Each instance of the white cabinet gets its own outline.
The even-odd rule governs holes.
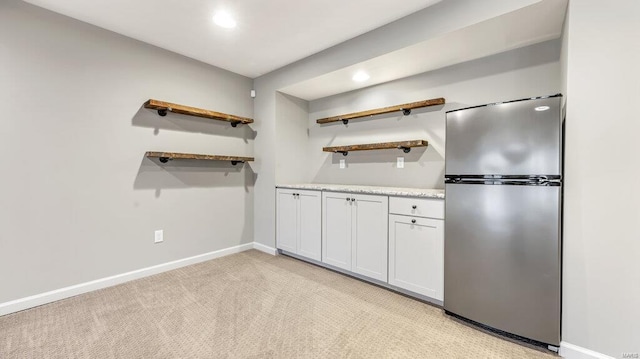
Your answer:
[[[442,301],[444,296],[444,221],[440,218],[429,218],[405,215],[405,209],[397,210],[403,214],[389,214],[389,284]],[[397,199],[390,198],[392,212],[401,207],[396,207]],[[434,200],[429,205],[436,206],[444,206],[443,201]],[[412,209],[415,203],[408,207]],[[433,211],[432,213],[440,213],[440,211]],[[403,198],[400,202],[408,201]]]
[[[322,262],[371,278],[387,282],[387,253],[388,243],[387,239],[388,203],[388,197],[345,193],[323,192],[322,199],[323,203],[322,210]]]
[[[298,216],[299,234],[297,244],[297,254],[319,261],[321,260],[321,192],[315,191],[297,191],[297,196],[299,207]]]
[[[387,271],[388,229],[387,225],[388,211],[388,196],[357,195],[353,196],[352,205],[352,271],[359,274],[386,282],[387,280]]]
[[[277,201],[276,248],[319,261],[321,260],[321,192],[315,191],[288,189],[277,189]]]
[[[421,198],[400,197],[390,197],[389,202],[389,211],[391,214],[395,214],[419,217],[433,218],[440,219],[444,218],[444,201],[441,199]]]
[[[444,204],[443,199],[377,195],[367,195],[351,193],[277,188],[277,248],[292,254],[324,263],[328,266],[342,269],[390,288],[401,289],[443,302],[444,290]]]
[[[295,191],[291,190],[277,189],[277,198],[276,237],[276,248],[295,253],[297,252],[298,224],[297,215],[298,217],[298,202],[295,195]]]
[[[347,270],[351,270],[351,214],[352,210],[351,199],[352,195],[347,193],[339,193],[323,192],[322,197],[322,262]]]

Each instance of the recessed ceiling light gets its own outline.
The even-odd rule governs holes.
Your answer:
[[[551,108],[548,106],[538,106],[540,107],[536,107],[535,110],[536,111],[545,111]]]
[[[352,78],[353,81],[358,82],[363,82],[369,79],[370,77],[366,72],[362,71],[358,71]]]
[[[216,13],[213,18],[214,23],[219,26],[229,29],[237,27],[236,26],[236,22],[231,16],[229,13],[221,11],[221,12]]]

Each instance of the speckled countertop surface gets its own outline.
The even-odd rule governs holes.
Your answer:
[[[370,186],[350,185],[324,184],[280,184],[275,187],[280,188],[316,190],[339,192],[346,192],[366,194],[373,194],[395,196],[433,198],[444,199],[445,195],[445,191],[441,189],[411,188],[389,187]]]

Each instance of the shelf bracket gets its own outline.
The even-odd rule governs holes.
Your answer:
[[[348,124],[349,120],[347,119],[342,119],[343,124],[346,125]]]
[[[412,150],[411,149],[410,147],[402,146],[398,146],[398,150],[399,149],[403,150],[404,153],[408,153]]]
[[[245,164],[244,163],[244,161],[240,161],[232,160],[231,163],[234,167],[235,166],[239,163]]]
[[[168,110],[166,109],[158,109],[157,112],[159,116],[164,117],[167,115]]]
[[[402,108],[400,109],[405,117],[406,116],[407,116],[411,114],[411,109],[406,109]]]
[[[348,151],[334,151],[334,153],[340,153],[344,156],[347,156],[348,155]]]
[[[172,158],[166,157],[159,157],[159,161],[162,163],[166,163],[170,160],[172,160]]]
[[[238,124],[242,124],[241,123],[240,121],[234,121],[230,122],[232,127],[235,127],[233,128],[237,127]]]

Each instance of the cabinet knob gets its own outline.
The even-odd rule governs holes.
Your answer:
[[[350,198],[346,198],[346,200],[348,203],[351,199]]]
[[[414,209],[417,209],[417,205],[413,205],[412,208],[412,209],[416,210]]]
[[[351,201],[354,202],[355,202],[355,198],[351,198]]]
[[[413,219],[412,218],[411,223],[415,224],[417,222],[415,221],[417,220]]]

